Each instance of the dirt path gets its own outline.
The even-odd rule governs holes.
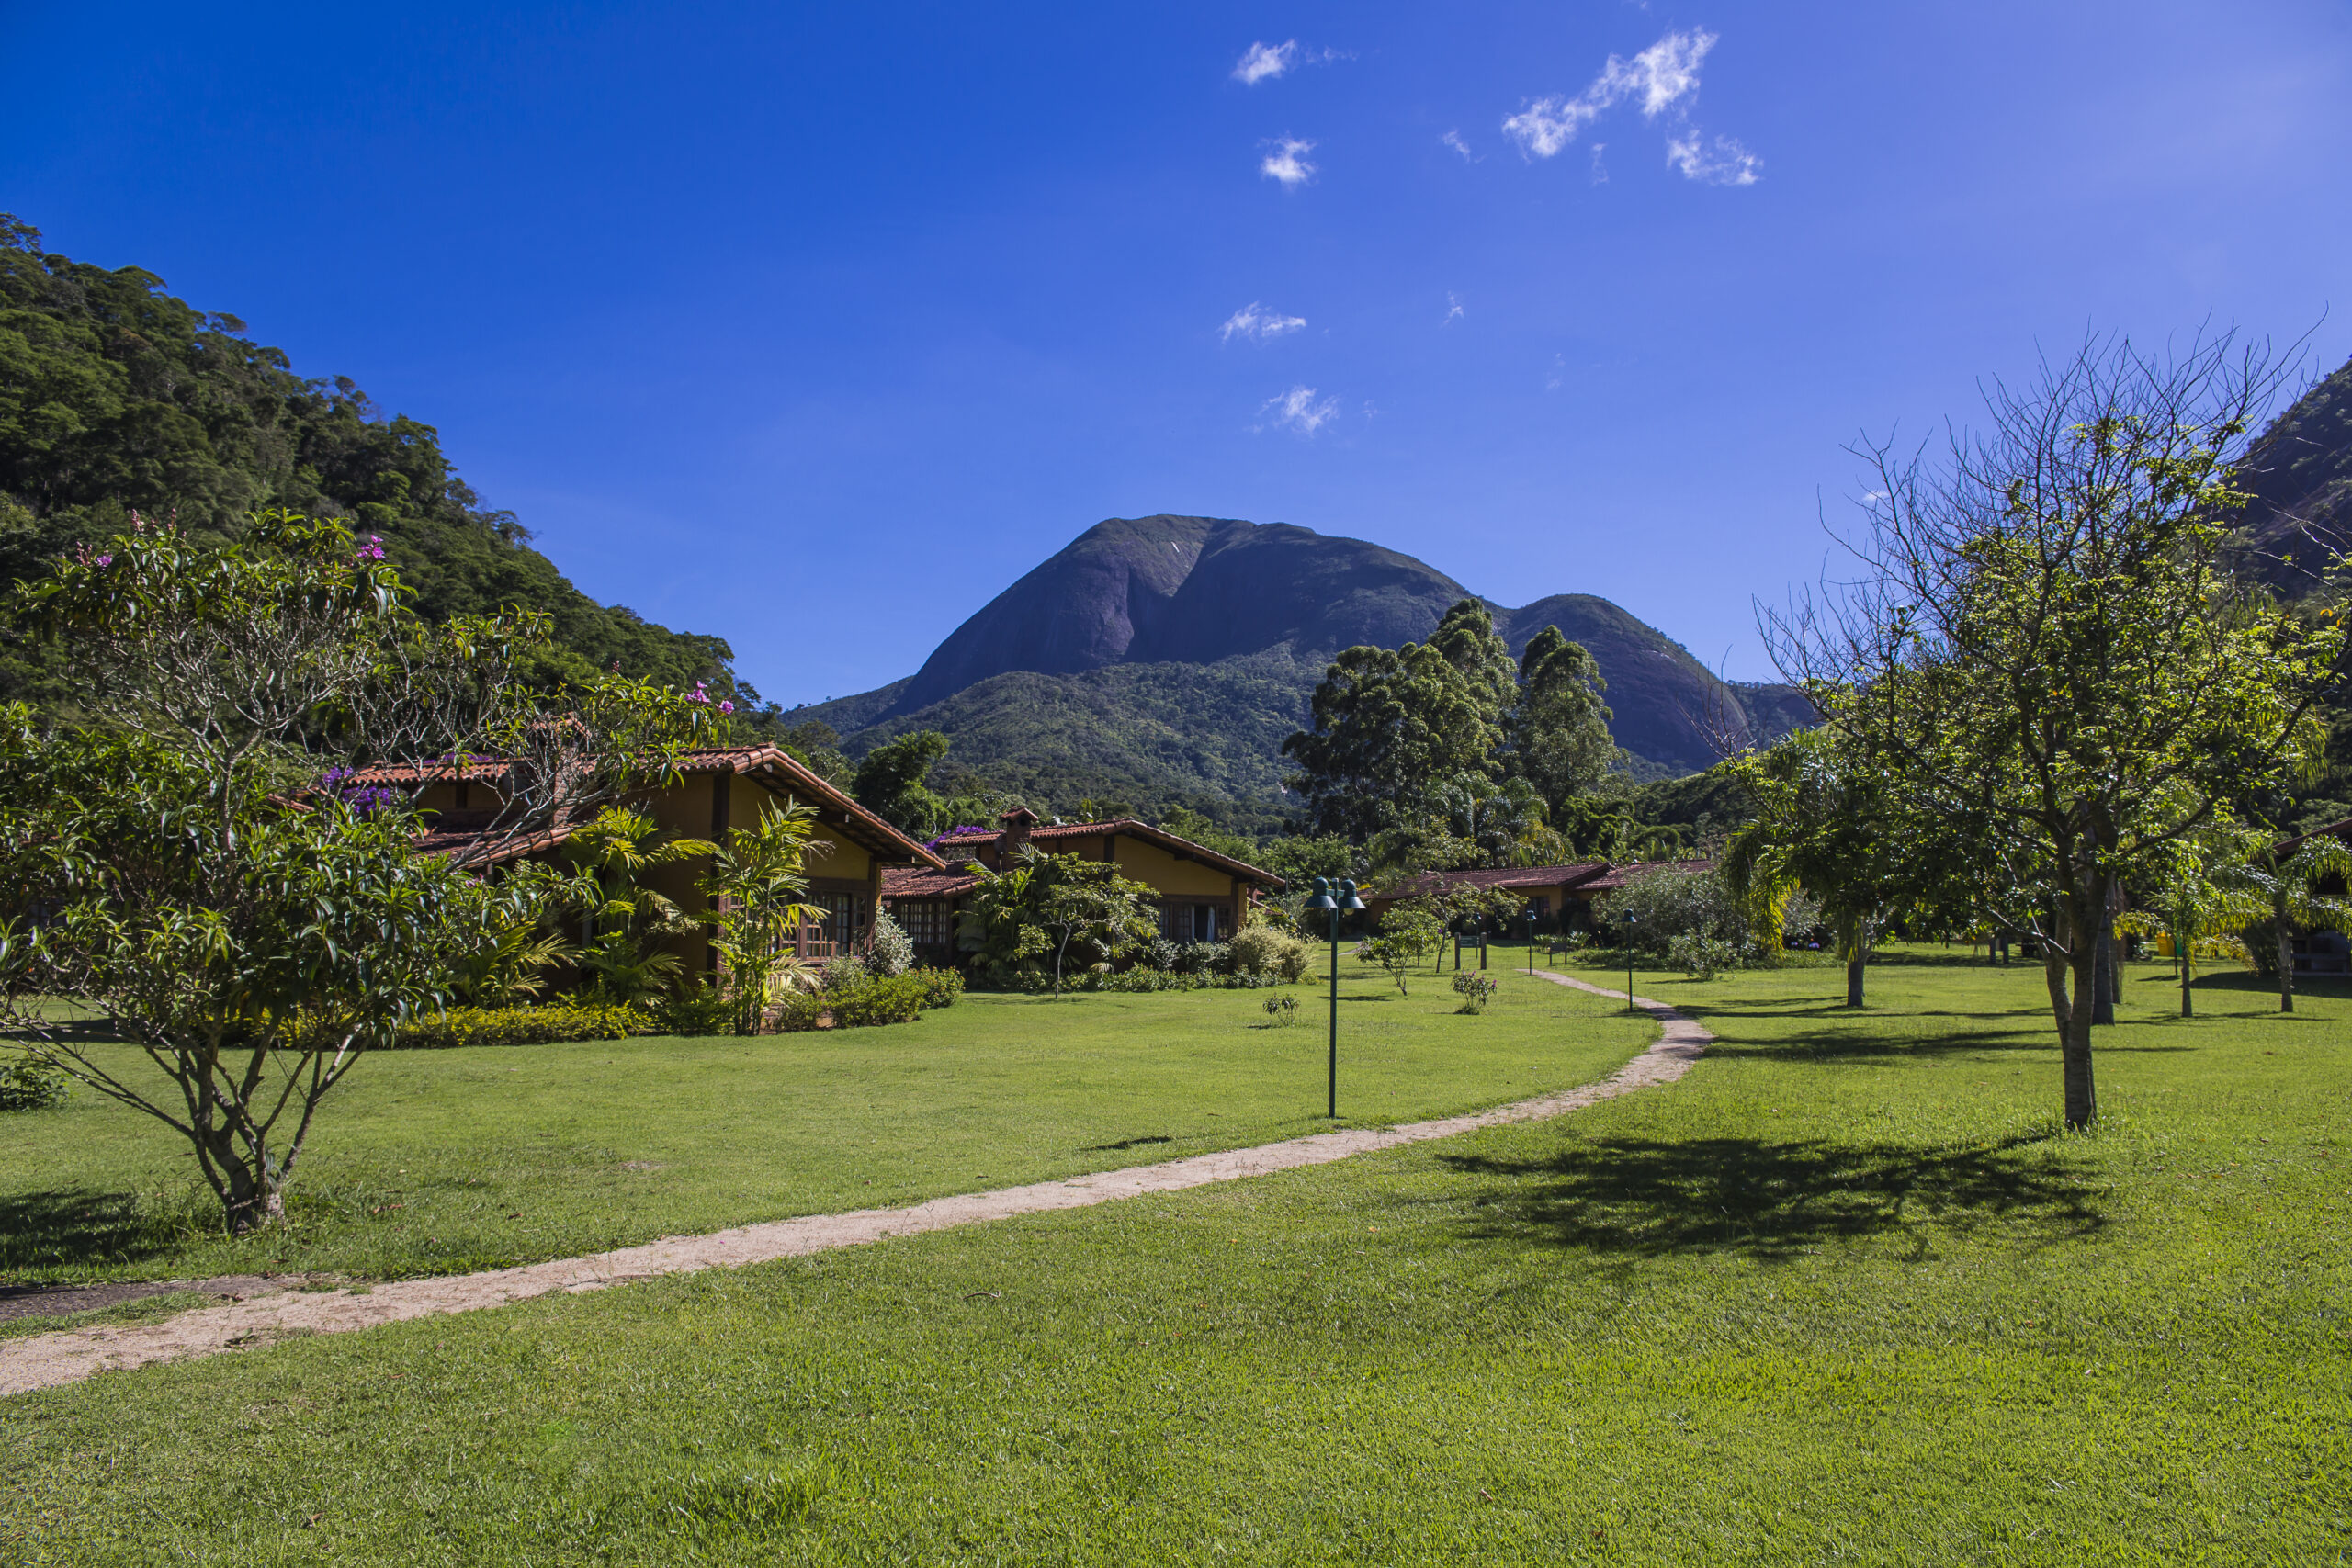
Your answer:
[[[367,1291],[295,1292],[190,1311],[158,1324],[73,1330],[0,1342],[0,1396],[69,1383],[100,1372],[258,1345],[293,1332],[346,1332],[424,1316],[481,1310],[556,1292],[586,1292],[634,1279],[760,1262],[1023,1214],[1076,1208],[1317,1164],[1497,1125],[1560,1116],[1610,1098],[1679,1078],[1713,1037],[1667,1005],[1634,998],[1663,1027],[1659,1040],[1609,1077],[1584,1087],[1463,1116],[1385,1128],[1337,1132],[1060,1180],[939,1199],[906,1207],[800,1217],[688,1237],[673,1237],[606,1253],[468,1275],[401,1280]],[[1625,997],[1569,977],[1546,973],[1541,977],[1605,998]]]

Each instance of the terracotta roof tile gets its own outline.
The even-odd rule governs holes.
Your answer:
[[[1101,821],[1035,826],[1029,829],[1028,839],[1034,844],[1114,834],[1131,836],[1165,848],[1173,848],[1218,869],[1272,888],[1286,886],[1283,878],[1268,870],[1232,858],[1149,823],[1130,818]],[[974,848],[997,842],[1003,834],[995,829],[942,835],[932,842],[941,848]]]

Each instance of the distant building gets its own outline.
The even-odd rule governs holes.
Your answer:
[[[979,867],[995,873],[1016,862],[1023,848],[1114,863],[1120,875],[1150,886],[1158,896],[1162,934],[1177,942],[1226,941],[1245,922],[1247,909],[1259,897],[1284,886],[1282,877],[1133,818],[1069,824],[1042,824],[1035,813],[1018,807],[1002,815],[1000,828],[951,830],[929,845],[944,865],[895,867],[883,874],[882,902],[928,964],[956,963],[956,922],[979,882]]]
[[[1519,899],[1518,921],[1532,912],[1545,931],[1592,928],[1591,902],[1600,895],[1622,888],[1629,879],[1657,869],[1705,870],[1714,865],[1710,860],[1612,864],[1600,861],[1556,865],[1474,869],[1427,874],[1364,894],[1369,919],[1374,920],[1402,901],[1467,886],[1496,890]]]

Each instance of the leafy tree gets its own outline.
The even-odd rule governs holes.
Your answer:
[[[975,865],[978,885],[959,925],[959,945],[976,953],[975,967],[996,985],[1019,985],[1024,974],[1037,974],[1051,954],[1055,995],[1061,991],[1066,961],[1074,943],[1087,962],[1107,962],[1157,939],[1156,892],[1149,886],[1120,876],[1112,863],[1029,850],[1013,864],[997,872]]]
[[[1927,917],[1966,903],[1966,840],[1947,822],[1924,822],[1905,816],[1879,772],[1844,750],[1836,731],[1799,730],[1767,751],[1724,764],[1743,778],[1758,806],[1758,817],[1731,839],[1723,864],[1728,884],[1747,903],[1756,934],[1772,952],[1781,947],[1786,899],[1800,887],[1813,894],[1832,929],[1847,969],[1847,1006],[1864,1006],[1866,965],[1881,936],[1901,917]]]
[[[779,986],[809,989],[815,974],[795,955],[798,928],[822,918],[822,910],[802,901],[809,889],[806,867],[812,849],[813,809],[796,804],[783,808],[770,803],[752,827],[731,829],[724,844],[714,848],[701,887],[714,901],[705,917],[715,929],[714,943],[723,962],[726,993],[733,1008],[735,1033],[757,1035]]]
[[[2037,938],[2062,1050],[2066,1123],[2087,1127],[2097,1117],[2091,1030],[2098,999],[2097,951],[2107,943],[2119,879],[2151,874],[2177,843],[2216,821],[2230,803],[2290,773],[2323,741],[2313,704],[2337,678],[2346,645],[2341,623],[2291,616],[2224,570],[2225,520],[2243,498],[2230,484],[2255,415],[2281,382],[2259,353],[2236,351],[2225,337],[2164,358],[2095,342],[2021,391],[1995,386],[1984,434],[1957,437],[1936,467],[1881,446],[1862,449],[1874,468],[1858,581],[1827,602],[1803,600],[1766,622],[1782,671],[1801,680],[1848,751],[1883,775],[1906,816],[1968,822],[1982,838],[1970,895],[1991,922]]]
[[[851,791],[859,802],[910,835],[927,836],[942,826],[947,804],[927,785],[933,769],[947,756],[948,738],[933,729],[910,733],[871,750],[859,764]]]
[[[1207,816],[1188,807],[1179,807],[1162,818],[1159,825],[1169,831],[1226,856],[1249,863],[1256,863],[1260,850],[1255,840],[1223,829]]]
[[[254,520],[243,543],[207,547],[171,528],[139,527],[62,563],[15,598],[12,616],[62,644],[77,686],[110,720],[106,729],[40,722],[21,704],[0,725],[0,877],[15,908],[0,927],[0,1016],[42,1059],[185,1135],[235,1232],[277,1219],[319,1105],[367,1049],[391,1043],[401,1022],[448,1000],[512,931],[538,921],[554,878],[527,865],[493,879],[413,848],[423,824],[399,790],[352,787],[339,769],[318,780],[317,744],[415,767],[455,757],[508,756],[504,831],[537,832],[632,783],[673,769],[679,750],[709,728],[707,706],[606,675],[551,698],[530,694],[514,676],[549,636],[546,617],[520,615],[424,624],[379,548],[334,524],[275,513]],[[107,1032],[137,1043],[162,1076],[160,1083],[107,1068],[33,999],[45,995],[80,1003]]]
[[[1293,733],[1282,749],[1300,765],[1286,785],[1305,796],[1311,830],[1363,842],[1386,829],[1416,823],[1442,810],[1442,795],[1464,774],[1492,778],[1510,687],[1510,663],[1483,606],[1466,601],[1452,609],[1428,644],[1408,643],[1395,651],[1364,646],[1345,650],[1335,659],[1310,701],[1312,729]]]
[[[1610,735],[1611,710],[1600,700],[1607,686],[1589,653],[1548,625],[1531,640],[1521,660],[1518,696],[1506,726],[1511,774],[1531,784],[1548,807],[1556,812],[1594,790],[1622,758]]]

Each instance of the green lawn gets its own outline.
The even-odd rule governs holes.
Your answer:
[[[976,995],[910,1025],[737,1040],[651,1038],[565,1045],[387,1053],[365,1061],[326,1103],[292,1191],[287,1232],[230,1242],[183,1139],[160,1123],[80,1089],[63,1109],[0,1119],[0,1281],[188,1278],[240,1272],[319,1270],[379,1279],[539,1260],[790,1215],[904,1202],[1277,1139],[1324,1128],[1326,1041],[1321,995],[1292,988],[1037,998]],[[1356,1123],[1422,1119],[1526,1097],[1603,1076],[1646,1043],[1649,1029],[1597,999],[1498,969],[1506,989],[1487,1014],[1461,1016],[1449,980],[1419,978],[1405,998],[1392,985],[1343,975],[1342,1118]],[[1277,993],[1300,1000],[1296,1023],[1271,1027],[1263,1002]],[[123,1072],[154,1072],[125,1049],[112,1054]]]
[[[1874,970],[1869,1012],[1848,1015],[1837,970],[1734,976],[1703,986],[1645,975],[1642,989],[1700,1012],[1723,1041],[1680,1084],[1529,1124],[1216,1188],[119,1374],[0,1405],[1,1553],[31,1563],[2332,1563],[2352,1557],[2352,1276],[2343,1117],[2352,1082],[2352,1009],[2339,990],[2288,1020],[2247,980],[2215,977],[2185,1023],[2158,971],[2134,970],[2123,1024],[2100,1033],[2101,1131],[2064,1135],[2038,972],[1917,963]]]

